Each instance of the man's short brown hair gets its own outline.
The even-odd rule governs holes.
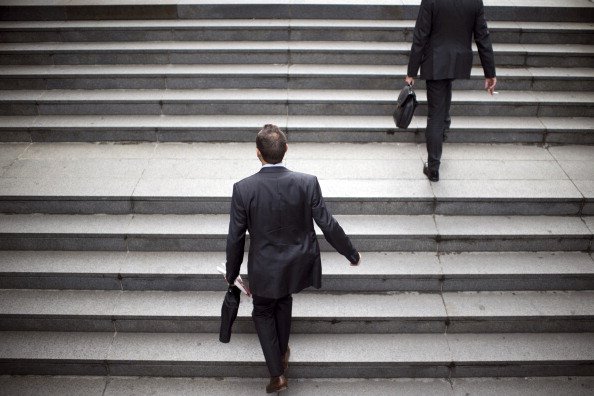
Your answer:
[[[256,142],[257,147],[260,152],[263,159],[266,163],[275,164],[282,162],[286,151],[287,139],[285,134],[277,125],[267,124],[257,133]]]

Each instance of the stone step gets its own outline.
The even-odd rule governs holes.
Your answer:
[[[388,215],[336,215],[339,221],[357,248],[362,251],[417,251],[440,252],[489,251],[592,251],[594,217],[524,216],[434,216],[426,215],[410,216]],[[0,250],[98,250],[121,251],[224,251],[228,228],[228,215],[2,215],[0,217]],[[332,250],[318,230],[322,251]]]
[[[162,115],[245,115],[268,114],[279,117],[285,115],[312,116],[334,115],[391,116],[395,108],[397,92],[393,90],[278,90],[274,89],[266,90],[185,90],[93,90],[89,91],[69,90],[27,91],[0,91],[0,114],[8,116],[15,115]],[[451,116],[546,117],[579,117],[593,112],[594,92],[573,92],[564,95],[561,102],[558,92],[536,91],[509,91],[491,96],[480,90],[457,91],[452,94]],[[419,104],[415,112],[418,117],[427,114],[426,90],[415,90]]]
[[[391,292],[376,294],[299,293],[294,298],[291,334],[406,333],[501,333],[594,332],[594,291],[531,291],[435,293]],[[0,290],[0,331],[75,331],[114,332],[218,333],[220,326],[221,306],[226,289],[224,280],[219,276],[219,292],[113,291]],[[252,305],[250,299],[244,296],[233,328],[234,334],[255,332],[251,316]]]
[[[533,290],[537,291],[556,290],[591,290],[594,280],[594,260],[588,253],[572,252],[489,252],[438,254],[431,252],[365,252],[364,265],[357,268],[346,267],[343,257],[334,252],[322,252],[323,291],[336,292],[393,292],[398,291],[421,292],[500,291]],[[166,291],[221,291],[221,277],[214,267],[225,262],[225,252],[109,252],[87,251],[3,251],[0,260],[0,289],[60,289],[83,290]],[[244,279],[249,280],[244,263]]]
[[[568,396],[589,396],[594,388],[594,377],[508,378],[460,378],[444,379],[434,378],[366,379],[361,378],[343,379],[311,379],[297,378],[290,376],[288,394],[303,395],[313,395],[322,392],[327,396],[340,396],[354,394],[361,396],[385,396],[395,394],[406,396],[455,396],[476,394],[487,395],[557,396],[561,394]],[[215,396],[225,396],[229,394],[241,394],[247,396],[261,396],[269,378],[192,378],[104,377],[69,376],[59,377],[35,376],[0,376],[0,387],[12,396],[22,396],[42,393],[47,396],[79,395],[81,391],[88,396],[119,396],[130,395],[131,390],[140,394],[155,394],[175,396],[185,396],[191,394]]]
[[[279,64],[273,65],[223,64],[178,65],[116,65],[0,66],[0,88],[4,90],[65,90],[149,89],[174,90],[197,89],[346,89],[401,90],[406,73],[406,67],[401,65],[335,65]],[[594,91],[594,71],[590,68],[546,68],[530,67],[502,68],[497,69],[499,80],[498,90],[521,91]],[[454,90],[482,90],[484,78],[482,69],[474,67],[471,80],[458,80],[454,82]],[[415,83],[417,89],[425,89],[425,84],[422,79]]]
[[[293,19],[179,19],[175,20],[151,20],[31,21],[0,22],[0,42],[7,43],[42,42],[108,42],[147,41],[332,41],[411,42],[415,20],[362,20],[312,19],[305,20]],[[497,43],[536,44],[591,44],[594,39],[594,25],[590,23],[564,23],[509,21],[490,21],[489,28],[493,42]]]
[[[416,180],[383,181],[356,180],[361,185],[369,185],[371,190],[392,190],[406,187],[427,195],[412,197],[392,195],[381,197],[348,197],[327,195],[326,201],[328,207],[334,214],[401,215],[553,215],[592,215],[594,199],[589,195],[584,198],[571,181],[511,180],[463,181],[442,179],[442,185],[447,183],[447,188],[439,188],[437,193],[432,192],[427,182],[420,174]],[[203,197],[199,196],[143,196],[135,194],[123,196],[99,195],[100,186],[78,184],[76,180],[61,181],[53,177],[45,181],[38,178],[10,178],[0,179],[0,185],[8,189],[0,199],[0,212],[14,214],[146,214],[227,214],[230,206],[230,196]],[[194,179],[192,189],[219,188],[226,184],[231,189],[232,180],[212,181]],[[140,180],[144,189],[159,183],[161,189],[176,189],[183,180]],[[43,190],[50,194],[58,182],[67,190],[89,191],[95,195],[43,195]],[[95,179],[96,183],[109,184],[115,188],[119,181],[122,190],[132,183],[132,179],[119,180]],[[332,180],[321,184],[339,188],[344,182],[340,180]],[[420,173],[421,165],[414,168],[413,172]],[[16,195],[18,190],[31,195]],[[528,194],[542,194],[538,198]],[[458,185],[462,190],[453,192]],[[471,196],[482,192],[483,196]]]
[[[301,378],[350,378],[354,377],[375,378],[434,378],[558,376],[591,376],[594,369],[594,333],[506,333],[501,334],[371,334],[363,337],[358,334],[293,334],[290,341],[291,349],[290,376]],[[220,345],[217,334],[171,333],[54,332],[2,332],[0,339],[0,371],[6,375],[58,375],[192,377],[267,377],[267,372],[256,334],[233,334],[230,345]]]
[[[307,0],[283,0],[244,2],[237,4],[219,0],[188,2],[133,2],[118,0],[106,0],[99,5],[91,0],[75,0],[68,3],[49,4],[45,1],[31,0],[4,2],[0,9],[0,20],[9,21],[60,20],[106,20],[213,19],[275,19],[358,19],[381,20],[415,20],[418,12],[418,0],[404,0],[395,5],[393,1],[379,0],[370,1],[352,0],[344,0],[337,2],[314,2]],[[587,2],[579,0],[549,0],[546,6],[531,4],[518,4],[503,0],[493,0],[485,4],[485,12],[489,20],[503,20],[573,22],[591,22],[594,18],[594,7]]]
[[[347,64],[407,65],[411,42],[322,41],[171,41],[162,42],[34,43],[12,43],[0,44],[0,64],[13,65],[144,64]],[[594,67],[594,45],[566,44],[503,44],[495,43],[493,47],[498,67]],[[480,61],[475,51],[474,65],[480,65]]]
[[[5,142],[205,142],[254,142],[254,131],[267,123],[275,123],[288,133],[292,142],[320,143],[377,142],[412,142],[423,143],[426,118],[419,115],[414,117],[408,129],[404,130],[396,128],[392,116],[307,116],[243,115],[159,116],[63,116],[0,116],[0,141]],[[594,144],[594,123],[592,117],[505,117],[471,116],[453,118],[448,141],[454,143],[509,143],[554,144]]]
[[[594,214],[593,174],[594,148],[590,146],[562,146],[546,147],[518,145],[445,144],[440,183],[430,184],[421,171],[426,156],[424,144],[403,143],[359,144],[293,143],[294,133],[289,129],[290,149],[285,159],[286,166],[293,170],[318,175],[329,209],[335,214],[362,215],[523,215],[584,216]],[[168,143],[108,144],[71,143],[5,143],[0,145],[0,162],[3,170],[0,176],[0,212],[15,214],[47,213],[54,214],[228,214],[233,183],[258,171],[260,165],[254,157],[254,143],[200,143],[190,144]],[[244,134],[252,140],[256,131],[264,124],[264,119]],[[212,165],[217,166],[217,178],[212,175]],[[353,182],[360,188],[352,189]]]

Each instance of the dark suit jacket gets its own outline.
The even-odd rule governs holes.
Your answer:
[[[473,35],[477,46],[485,77],[490,78],[495,77],[495,66],[491,40],[484,15],[483,0],[422,0],[415,28],[407,75],[416,78],[420,66],[421,70],[421,78],[426,80],[465,79],[470,78],[473,60],[472,47],[472,39]]]
[[[358,262],[358,254],[341,227],[327,210],[318,181],[315,176],[290,171],[284,167],[263,167],[259,172],[234,184],[232,198],[229,229],[226,251],[227,280],[235,279],[238,275],[243,258],[246,230],[249,232],[250,240],[248,259],[249,290],[256,296],[271,298],[280,298],[311,286],[321,288],[321,263],[319,246],[313,224],[314,220],[323,232],[326,240],[352,263]]]

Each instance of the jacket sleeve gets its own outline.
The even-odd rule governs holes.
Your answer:
[[[241,264],[243,260],[245,244],[245,239],[247,227],[247,214],[237,185],[236,183],[233,187],[230,215],[229,229],[227,238],[226,251],[226,277],[228,282],[231,283],[239,276]]]
[[[419,11],[414,30],[413,39],[408,66],[407,75],[411,77],[416,77],[423,59],[423,55],[425,51],[425,48],[428,44],[431,32],[432,20],[432,5],[429,0],[422,0]]]
[[[483,1],[480,0],[479,3],[475,21],[474,32],[474,37],[477,47],[485,78],[492,78],[496,76],[494,57],[492,45],[492,42],[485,18],[484,13]]]
[[[323,233],[325,238],[336,251],[347,258],[351,263],[356,264],[359,260],[359,253],[353,246],[349,238],[345,233],[343,229],[326,208],[325,203],[318,180],[314,177],[315,183],[312,200],[312,215],[316,223]]]

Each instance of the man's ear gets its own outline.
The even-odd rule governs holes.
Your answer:
[[[289,147],[288,144],[286,144],[285,153],[288,152]]]
[[[256,153],[257,157],[263,166],[266,163],[263,158],[260,151],[256,147]]]

